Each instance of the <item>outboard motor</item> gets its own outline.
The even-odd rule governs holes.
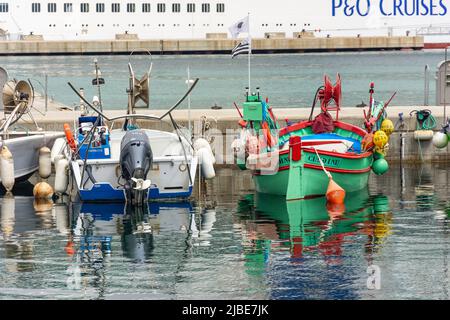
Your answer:
[[[146,180],[147,175],[151,167],[153,160],[152,152],[148,136],[143,130],[131,130],[126,133],[121,142],[120,163],[122,174],[122,178],[126,180],[125,186],[127,197],[127,201],[134,204],[139,204],[146,200],[146,192],[151,184],[150,180]]]

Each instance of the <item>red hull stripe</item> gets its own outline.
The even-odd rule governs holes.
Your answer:
[[[330,168],[326,167],[327,171],[339,173],[359,174],[368,172],[372,169],[369,167],[362,169],[348,169]],[[305,163],[304,168],[314,169],[323,171],[322,167],[319,165],[306,164]]]
[[[367,152],[360,154],[350,154],[352,153],[344,154],[321,150],[317,150],[319,154],[321,154],[338,158],[355,159],[359,159],[366,158],[372,155],[372,152]],[[306,152],[315,154],[315,153],[314,149],[307,148],[303,149],[302,150]],[[289,150],[284,150],[279,152],[279,155],[289,154]]]
[[[342,142],[342,140],[317,140],[315,141],[302,141],[302,146],[311,146],[318,145],[335,144],[341,144]]]
[[[362,169],[346,169],[332,168],[326,167],[327,171],[331,172],[340,173],[359,174],[368,172],[372,169],[369,167]],[[305,163],[304,168],[313,169],[323,171],[322,167],[319,165],[306,164]],[[289,170],[290,166],[281,166],[283,167],[279,167],[278,172],[283,171]],[[257,175],[255,176],[261,175],[260,171],[255,171],[254,170],[253,175]]]
[[[292,132],[300,130],[312,125],[313,121],[303,121],[281,129],[279,135],[280,137]],[[338,121],[334,121],[334,125],[339,128],[355,133],[362,137],[364,137],[367,133],[366,131],[356,126],[346,123]]]
[[[424,45],[424,49],[444,49],[450,46],[450,43],[425,43]]]

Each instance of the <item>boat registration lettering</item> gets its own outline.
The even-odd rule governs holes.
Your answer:
[[[321,158],[325,166],[335,167],[339,167],[340,165],[341,160],[339,159],[335,159],[324,156],[321,156]],[[315,155],[310,155],[307,157],[307,161],[310,162],[320,164],[320,162],[317,156]]]
[[[289,165],[290,161],[288,156],[284,156],[286,157],[280,157],[279,160],[279,166],[282,166]]]

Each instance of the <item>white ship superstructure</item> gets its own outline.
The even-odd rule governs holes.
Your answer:
[[[16,40],[28,35],[42,36],[43,40],[110,40],[121,34],[135,34],[140,39],[199,39],[206,38],[208,34],[229,34],[228,27],[250,13],[250,34],[256,38],[262,38],[271,33],[284,34],[287,39],[302,31],[308,31],[317,37],[352,36],[387,36],[424,35],[426,42],[450,42],[450,0],[283,0],[279,1],[269,0],[119,0],[0,0],[0,40]]]

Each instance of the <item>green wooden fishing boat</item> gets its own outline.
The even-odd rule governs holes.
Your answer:
[[[309,119],[280,128],[271,108],[267,101],[261,101],[259,93],[251,95],[247,93],[247,99],[243,107],[244,111],[240,123],[242,130],[240,138],[233,143],[238,165],[242,169],[248,169],[252,171],[257,192],[285,196],[287,200],[297,200],[326,195],[329,179],[326,171],[330,173],[334,181],[348,193],[358,191],[367,186],[370,173],[372,167],[377,174],[384,173],[387,169],[383,155],[375,152],[373,143],[366,146],[367,135],[379,124],[387,104],[376,102],[372,98],[373,86],[371,90],[369,114],[365,118],[366,130],[351,124],[339,120],[339,115],[341,99],[341,83],[339,75],[335,87],[331,83],[329,78],[325,75],[325,84],[317,90]],[[320,114],[313,119],[315,104],[320,101],[321,105]],[[383,158],[374,169],[373,164],[379,158]],[[335,119],[331,118],[330,111],[336,111]]]

